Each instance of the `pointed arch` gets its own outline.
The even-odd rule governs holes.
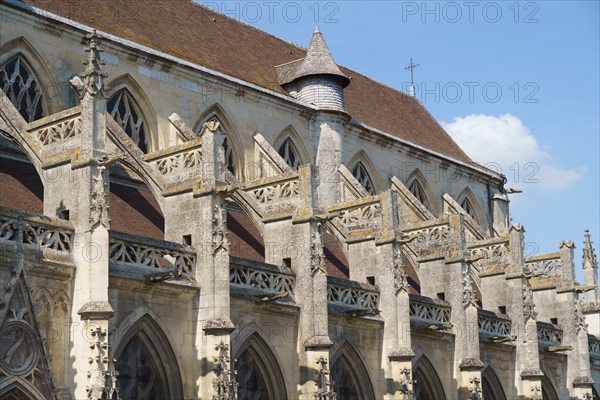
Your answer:
[[[437,198],[433,193],[425,177],[417,167],[411,174],[406,181],[406,186],[409,190],[421,203],[427,209],[437,215],[439,215],[439,211]]]
[[[295,169],[299,166],[311,163],[309,154],[302,140],[297,132],[291,124],[277,135],[276,139],[273,141],[274,147],[282,157],[291,167]],[[287,148],[291,148],[295,155],[296,161],[294,166],[286,159],[285,152],[286,143],[288,144]]]
[[[20,377],[11,377],[4,381],[0,381],[0,398],[4,400],[44,400],[45,396],[41,393],[26,380]]]
[[[541,378],[542,396],[543,400],[559,400],[559,397],[554,386],[551,381],[548,377],[544,371],[544,375]]]
[[[502,386],[500,381],[490,365],[487,365],[483,370],[481,374],[482,376],[482,384],[483,398],[486,400],[507,400]]]
[[[243,145],[239,136],[239,132],[236,128],[228,114],[220,104],[216,103],[205,109],[198,119],[194,127],[194,132],[199,133],[205,123],[214,120],[219,122],[220,128],[215,137],[215,146],[219,146],[222,150],[222,155],[218,156],[224,160],[225,166],[237,179],[243,180],[245,173],[244,168]]]
[[[413,369],[412,373],[413,379],[413,391],[415,400],[445,400],[446,398],[441,382],[437,373],[432,364],[426,356],[423,354],[413,362]]]
[[[59,80],[49,67],[50,63],[38,52],[33,44],[24,36],[20,36],[9,41],[0,46],[0,67],[16,56],[21,56],[32,70],[33,75],[37,78],[44,96],[42,100],[46,116],[62,111],[64,107],[60,94]]]
[[[107,110],[144,153],[159,150],[160,145],[157,134],[158,124],[156,119],[156,115],[150,101],[139,84],[128,74],[124,74],[112,80],[107,84],[108,88],[107,93]]]
[[[243,333],[249,335],[246,340],[239,345],[235,350],[235,354],[236,364],[235,368],[238,372],[237,379],[239,385],[238,390],[239,400],[250,400],[287,399],[286,383],[280,368],[281,364],[276,355],[271,349],[266,340],[262,336],[256,325],[249,327],[245,327]]]
[[[474,195],[471,190],[467,187],[461,192],[457,198],[458,203],[468,215],[472,217],[482,228],[486,226],[485,223],[485,219],[483,210],[479,202]]]
[[[331,369],[331,379],[334,391],[337,393],[339,400],[363,400],[374,399],[375,397],[368,371],[363,362],[364,357],[360,356],[353,346],[346,341],[336,349],[330,359]]]
[[[179,365],[171,344],[155,315],[148,309],[143,306],[134,311],[121,323],[117,333],[120,339],[115,352],[117,360],[116,368],[119,372],[119,384],[122,397],[132,400],[150,398],[183,398],[182,384]]]
[[[349,169],[352,174],[371,195],[373,195],[383,190],[384,185],[383,185],[379,176],[376,172],[377,170],[369,157],[364,150],[359,150],[350,160],[347,165],[351,166]],[[370,189],[365,186],[367,180],[364,179],[367,178],[370,183]],[[361,175],[357,176],[361,168],[365,172]]]

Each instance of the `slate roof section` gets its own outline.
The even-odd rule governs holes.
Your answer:
[[[289,96],[279,83],[276,67],[306,57],[306,49],[293,44],[188,0],[143,0],[129,1],[105,0],[23,0],[28,4],[69,19],[205,67]],[[347,68],[340,67],[341,72],[349,78],[351,83],[345,90],[345,102],[346,110],[354,120],[462,162],[477,166],[454,141],[417,99]]]

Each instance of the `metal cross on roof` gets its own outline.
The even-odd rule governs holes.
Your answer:
[[[415,98],[415,94],[414,75],[414,70],[421,64],[415,64],[412,57],[411,56],[410,62],[408,66],[403,69],[406,70],[410,70],[411,76],[411,80],[410,95]]]

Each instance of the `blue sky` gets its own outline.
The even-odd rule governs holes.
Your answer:
[[[511,195],[512,222],[525,225],[529,253],[557,252],[560,240],[570,239],[576,243],[576,263],[580,271],[583,230],[589,227],[593,239],[600,244],[600,163],[600,25],[599,1],[455,1],[318,1],[247,1],[243,2],[199,1],[210,7],[291,42],[306,46],[317,23],[337,62],[391,86],[406,91],[410,76],[404,69],[412,56],[419,65],[415,72],[417,96],[474,160],[503,171],[509,179],[509,187],[523,189],[524,193]]]

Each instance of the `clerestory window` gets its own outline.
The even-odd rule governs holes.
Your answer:
[[[373,184],[371,179],[367,172],[365,166],[359,161],[352,170],[352,174],[357,180],[365,189],[370,195],[374,195],[375,193]]]
[[[299,165],[299,160],[297,154],[297,152],[291,140],[288,137],[280,147],[278,151],[280,155],[289,166],[293,169],[297,169]]]
[[[146,125],[141,115],[139,108],[130,93],[126,89],[122,89],[110,97],[107,104],[107,110],[110,114],[123,129],[127,134],[138,146],[146,154],[149,148],[147,140]]]
[[[27,122],[31,122],[44,116],[45,112],[43,102],[43,95],[38,81],[30,68],[22,56],[18,55],[5,62],[0,68],[0,83],[3,91],[15,106],[19,112]]]

